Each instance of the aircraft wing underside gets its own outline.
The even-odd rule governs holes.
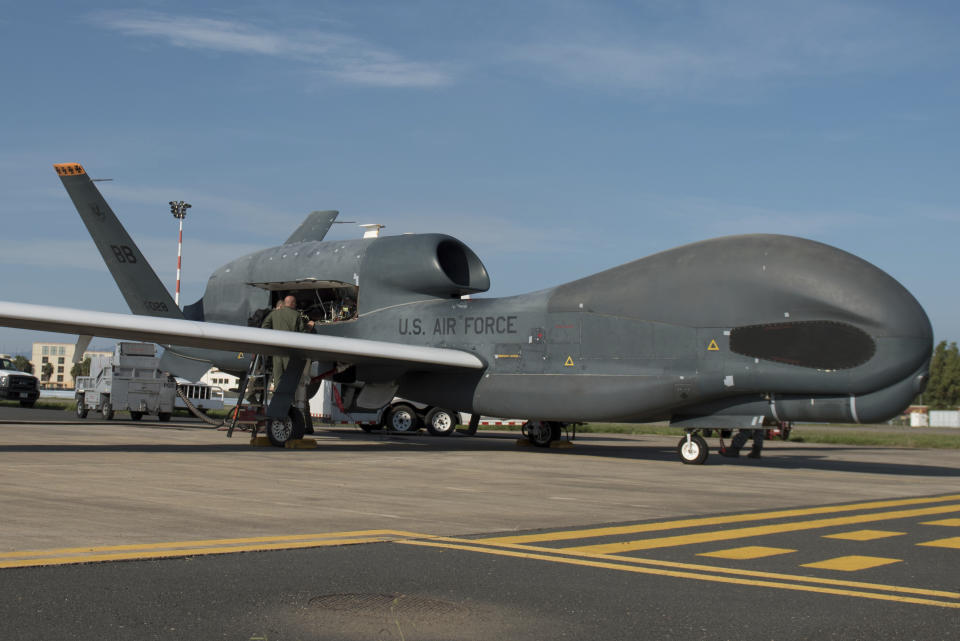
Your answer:
[[[475,370],[485,368],[484,362],[475,355],[459,350],[402,344],[373,340],[281,331],[224,324],[142,316],[0,301],[0,326],[149,342],[236,352],[302,356],[313,360],[408,365],[423,369],[449,368]]]

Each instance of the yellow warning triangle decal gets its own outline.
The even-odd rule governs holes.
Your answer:
[[[564,364],[565,367],[575,366],[572,356],[568,356]]]
[[[243,352],[239,352],[237,358],[240,359],[244,358],[244,354]]]
[[[719,351],[719,347],[714,339],[712,339],[709,344],[707,349],[709,350],[707,351]]]

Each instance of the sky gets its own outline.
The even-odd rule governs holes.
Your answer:
[[[960,168],[960,6],[953,2],[731,1],[383,1],[43,2],[0,0],[0,193],[2,300],[121,312],[128,310],[51,165],[80,161],[99,187],[164,282],[174,289],[178,230],[167,201],[191,202],[184,228],[182,303],[200,299],[211,271],[235,257],[282,242],[311,210],[338,209],[342,220],[385,224],[384,233],[441,232],[460,238],[484,259],[495,297],[546,288],[682,244],[733,233],[784,233],[814,239],[854,253],[893,275],[917,297],[931,318],[936,340],[960,340],[960,298],[957,294]],[[24,354],[35,340],[74,340],[65,336],[0,328],[0,352]],[[328,238],[359,238],[360,228],[339,224]]]

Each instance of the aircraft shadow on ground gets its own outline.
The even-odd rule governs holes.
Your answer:
[[[447,437],[433,437],[425,434],[365,433],[353,428],[319,428],[317,448],[306,450],[282,450],[275,448],[259,448],[263,453],[302,456],[322,455],[327,452],[372,452],[394,447],[399,455],[404,452],[502,452],[521,437],[519,432],[480,433],[473,437],[458,435]],[[837,460],[829,457],[827,453],[883,451],[913,451],[894,448],[836,446],[822,447],[792,447],[778,453],[775,441],[764,450],[768,454],[760,460],[745,458],[730,459],[719,456],[713,446],[705,466],[727,465],[772,470],[812,470],[905,476],[938,477],[960,477],[960,467],[867,461]],[[200,444],[152,443],[87,444],[39,443],[0,446],[0,452],[66,453],[77,452],[158,453],[211,453],[249,451],[246,445],[250,433],[237,431],[232,439],[227,439],[225,433],[219,431],[215,437],[221,442]],[[681,466],[675,447],[658,443],[631,443],[622,438],[598,436],[590,433],[589,440],[575,440],[573,449],[560,449],[512,446],[529,456],[587,456],[653,462],[670,462]],[[143,429],[197,429],[214,430],[208,426],[164,426],[132,423],[127,426]],[[688,466],[688,471],[694,475],[699,466]],[[606,443],[618,443],[614,448]]]

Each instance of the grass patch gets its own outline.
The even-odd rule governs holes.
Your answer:
[[[960,434],[894,433],[871,433],[862,431],[852,432],[841,431],[833,432],[810,430],[804,430],[801,434],[794,431],[791,435],[790,442],[803,443],[836,444],[849,445],[911,448],[960,449]]]
[[[73,401],[50,399],[39,399],[33,407],[37,409],[62,410],[67,411],[74,411],[77,404]],[[19,401],[4,400],[0,402],[0,407],[19,407]]]

